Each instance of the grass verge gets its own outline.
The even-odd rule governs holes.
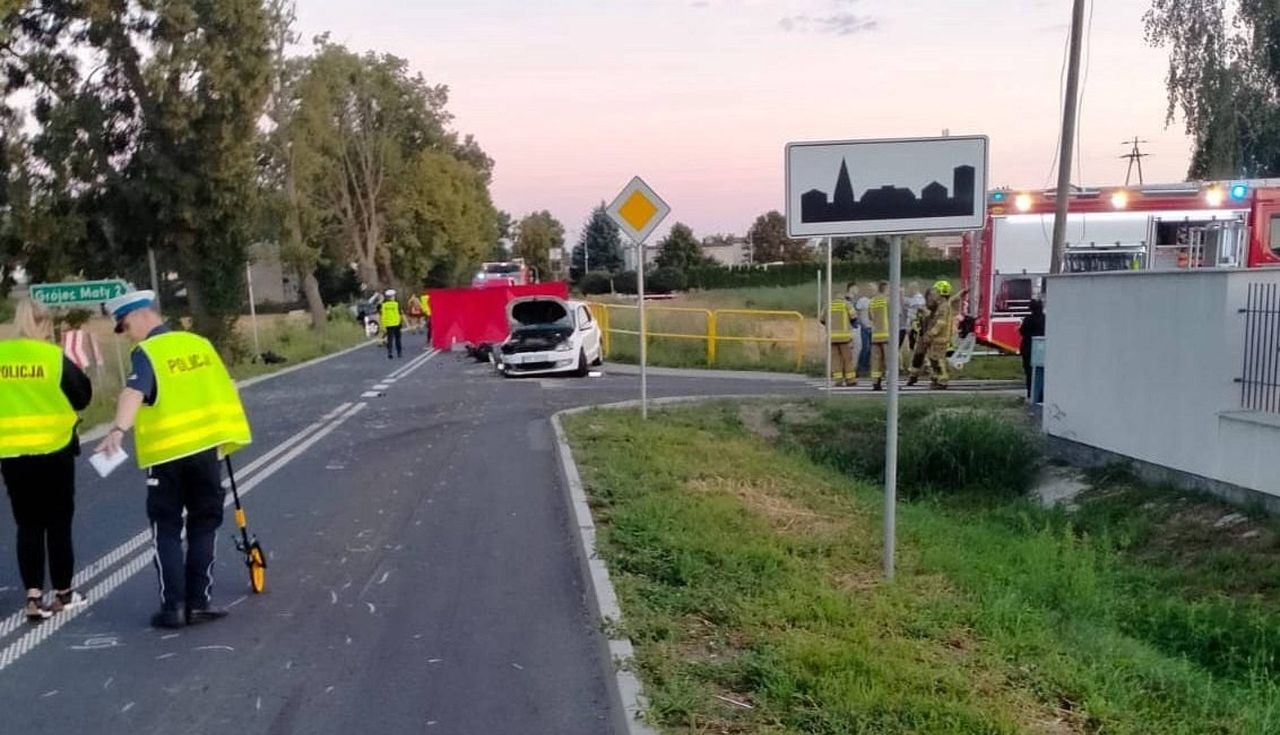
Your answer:
[[[668,733],[1280,733],[1280,687],[1276,679],[1280,641],[1280,555],[1274,525],[1254,519],[1219,529],[1224,509],[1211,502],[1136,485],[1122,475],[1101,477],[1076,514],[1042,508],[1000,492],[953,495],[934,493],[901,504],[899,580],[890,586],[879,582],[879,488],[845,445],[869,437],[883,419],[881,402],[851,400],[832,404],[713,404],[660,411],[647,423],[631,412],[591,412],[565,421],[600,528],[601,549],[614,576],[656,723]],[[903,432],[941,410],[989,410],[1012,420],[1016,404],[1000,401],[904,399]]]

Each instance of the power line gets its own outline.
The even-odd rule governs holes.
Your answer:
[[[1128,160],[1128,168],[1126,174],[1125,187],[1130,185],[1133,171],[1136,165],[1140,187],[1144,182],[1144,178],[1142,166],[1142,159],[1150,156],[1152,154],[1142,153],[1140,149],[1140,144],[1149,143],[1149,141],[1140,139],[1136,136],[1132,140],[1124,141],[1121,145],[1131,146],[1130,152],[1118,157],[1123,160]]]

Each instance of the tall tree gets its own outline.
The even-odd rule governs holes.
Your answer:
[[[579,240],[572,253],[571,270],[574,278],[580,278],[587,268],[592,271],[606,271],[614,273],[621,271],[624,263],[620,231],[617,225],[608,215],[606,206],[602,201],[593,211],[584,228]]]
[[[545,279],[549,276],[550,266],[550,250],[554,248],[563,248],[565,231],[563,225],[548,211],[544,210],[527,215],[514,226],[514,255],[525,259],[526,263],[536,268],[539,275]]]
[[[32,3],[3,18],[4,35],[10,36],[3,49],[6,95],[25,88],[33,95],[33,154],[57,187],[96,218],[90,228],[124,257],[150,245],[171,252],[184,281],[196,329],[225,346],[243,303],[243,267],[256,225],[255,143],[258,123],[268,89],[270,60],[267,16],[260,0],[223,0],[219,2],[118,0],[106,3]]]
[[[1167,84],[1169,96],[1168,120],[1171,124],[1180,111],[1195,148],[1188,173],[1191,178],[1270,177],[1280,173],[1280,5],[1270,0],[1154,0],[1145,17],[1147,42],[1170,50]]]
[[[748,246],[753,254],[753,262],[759,264],[774,262],[801,262],[812,260],[813,254],[806,241],[793,239],[787,236],[785,217],[779,211],[773,210],[757,217],[746,236]]]
[[[702,253],[701,246],[690,227],[682,223],[676,222],[667,235],[658,244],[659,251],[656,260],[657,267],[673,268],[683,271],[691,267],[703,264],[706,260]]]

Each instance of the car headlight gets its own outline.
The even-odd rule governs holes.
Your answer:
[[[558,344],[555,348],[556,351],[563,352],[568,352],[573,350],[574,346],[570,340],[566,340]]]

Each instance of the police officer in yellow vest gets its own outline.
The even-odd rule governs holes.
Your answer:
[[[856,385],[857,377],[852,348],[854,336],[850,307],[845,298],[832,299],[827,312],[821,320],[828,328],[831,353],[832,379],[842,386]]]
[[[36,623],[58,612],[85,604],[85,598],[72,588],[74,557],[72,538],[75,486],[75,457],[80,453],[75,431],[77,413],[90,403],[93,389],[87,376],[50,341],[54,334],[46,311],[28,299],[18,305],[15,322],[20,336],[0,341],[0,470],[10,499],[17,529],[16,544],[20,575],[27,592],[24,612],[28,620]],[[50,606],[44,605],[45,559],[54,593]]]
[[[887,291],[889,284],[882,280],[878,285],[876,295],[871,298],[869,308],[872,327],[871,350],[872,365],[871,372],[874,382],[873,391],[883,391],[883,378],[885,373],[887,361],[887,348],[890,338],[890,325],[889,304]]]
[[[426,343],[425,348],[430,350],[432,339],[432,311],[430,297],[430,293],[424,290],[420,299],[420,305],[424,318],[426,337]]]
[[[395,300],[396,294],[395,289],[386,289],[385,298],[380,307],[380,322],[385,331],[388,358],[402,357],[402,347],[401,336],[403,323],[399,303]]]
[[[251,443],[251,432],[237,390],[216,350],[206,339],[189,332],[173,331],[163,323],[151,291],[137,291],[109,301],[107,306],[117,323],[116,333],[125,332],[137,345],[131,355],[131,373],[119,398],[114,425],[95,451],[111,454],[119,451],[124,435],[133,428],[138,463],[147,473],[147,513],[152,529],[162,608],[151,618],[154,627],[175,628],[222,618],[226,612],[211,605],[215,536],[222,522],[225,491],[221,482],[218,453],[229,454]],[[184,510],[187,549],[183,550]]]

